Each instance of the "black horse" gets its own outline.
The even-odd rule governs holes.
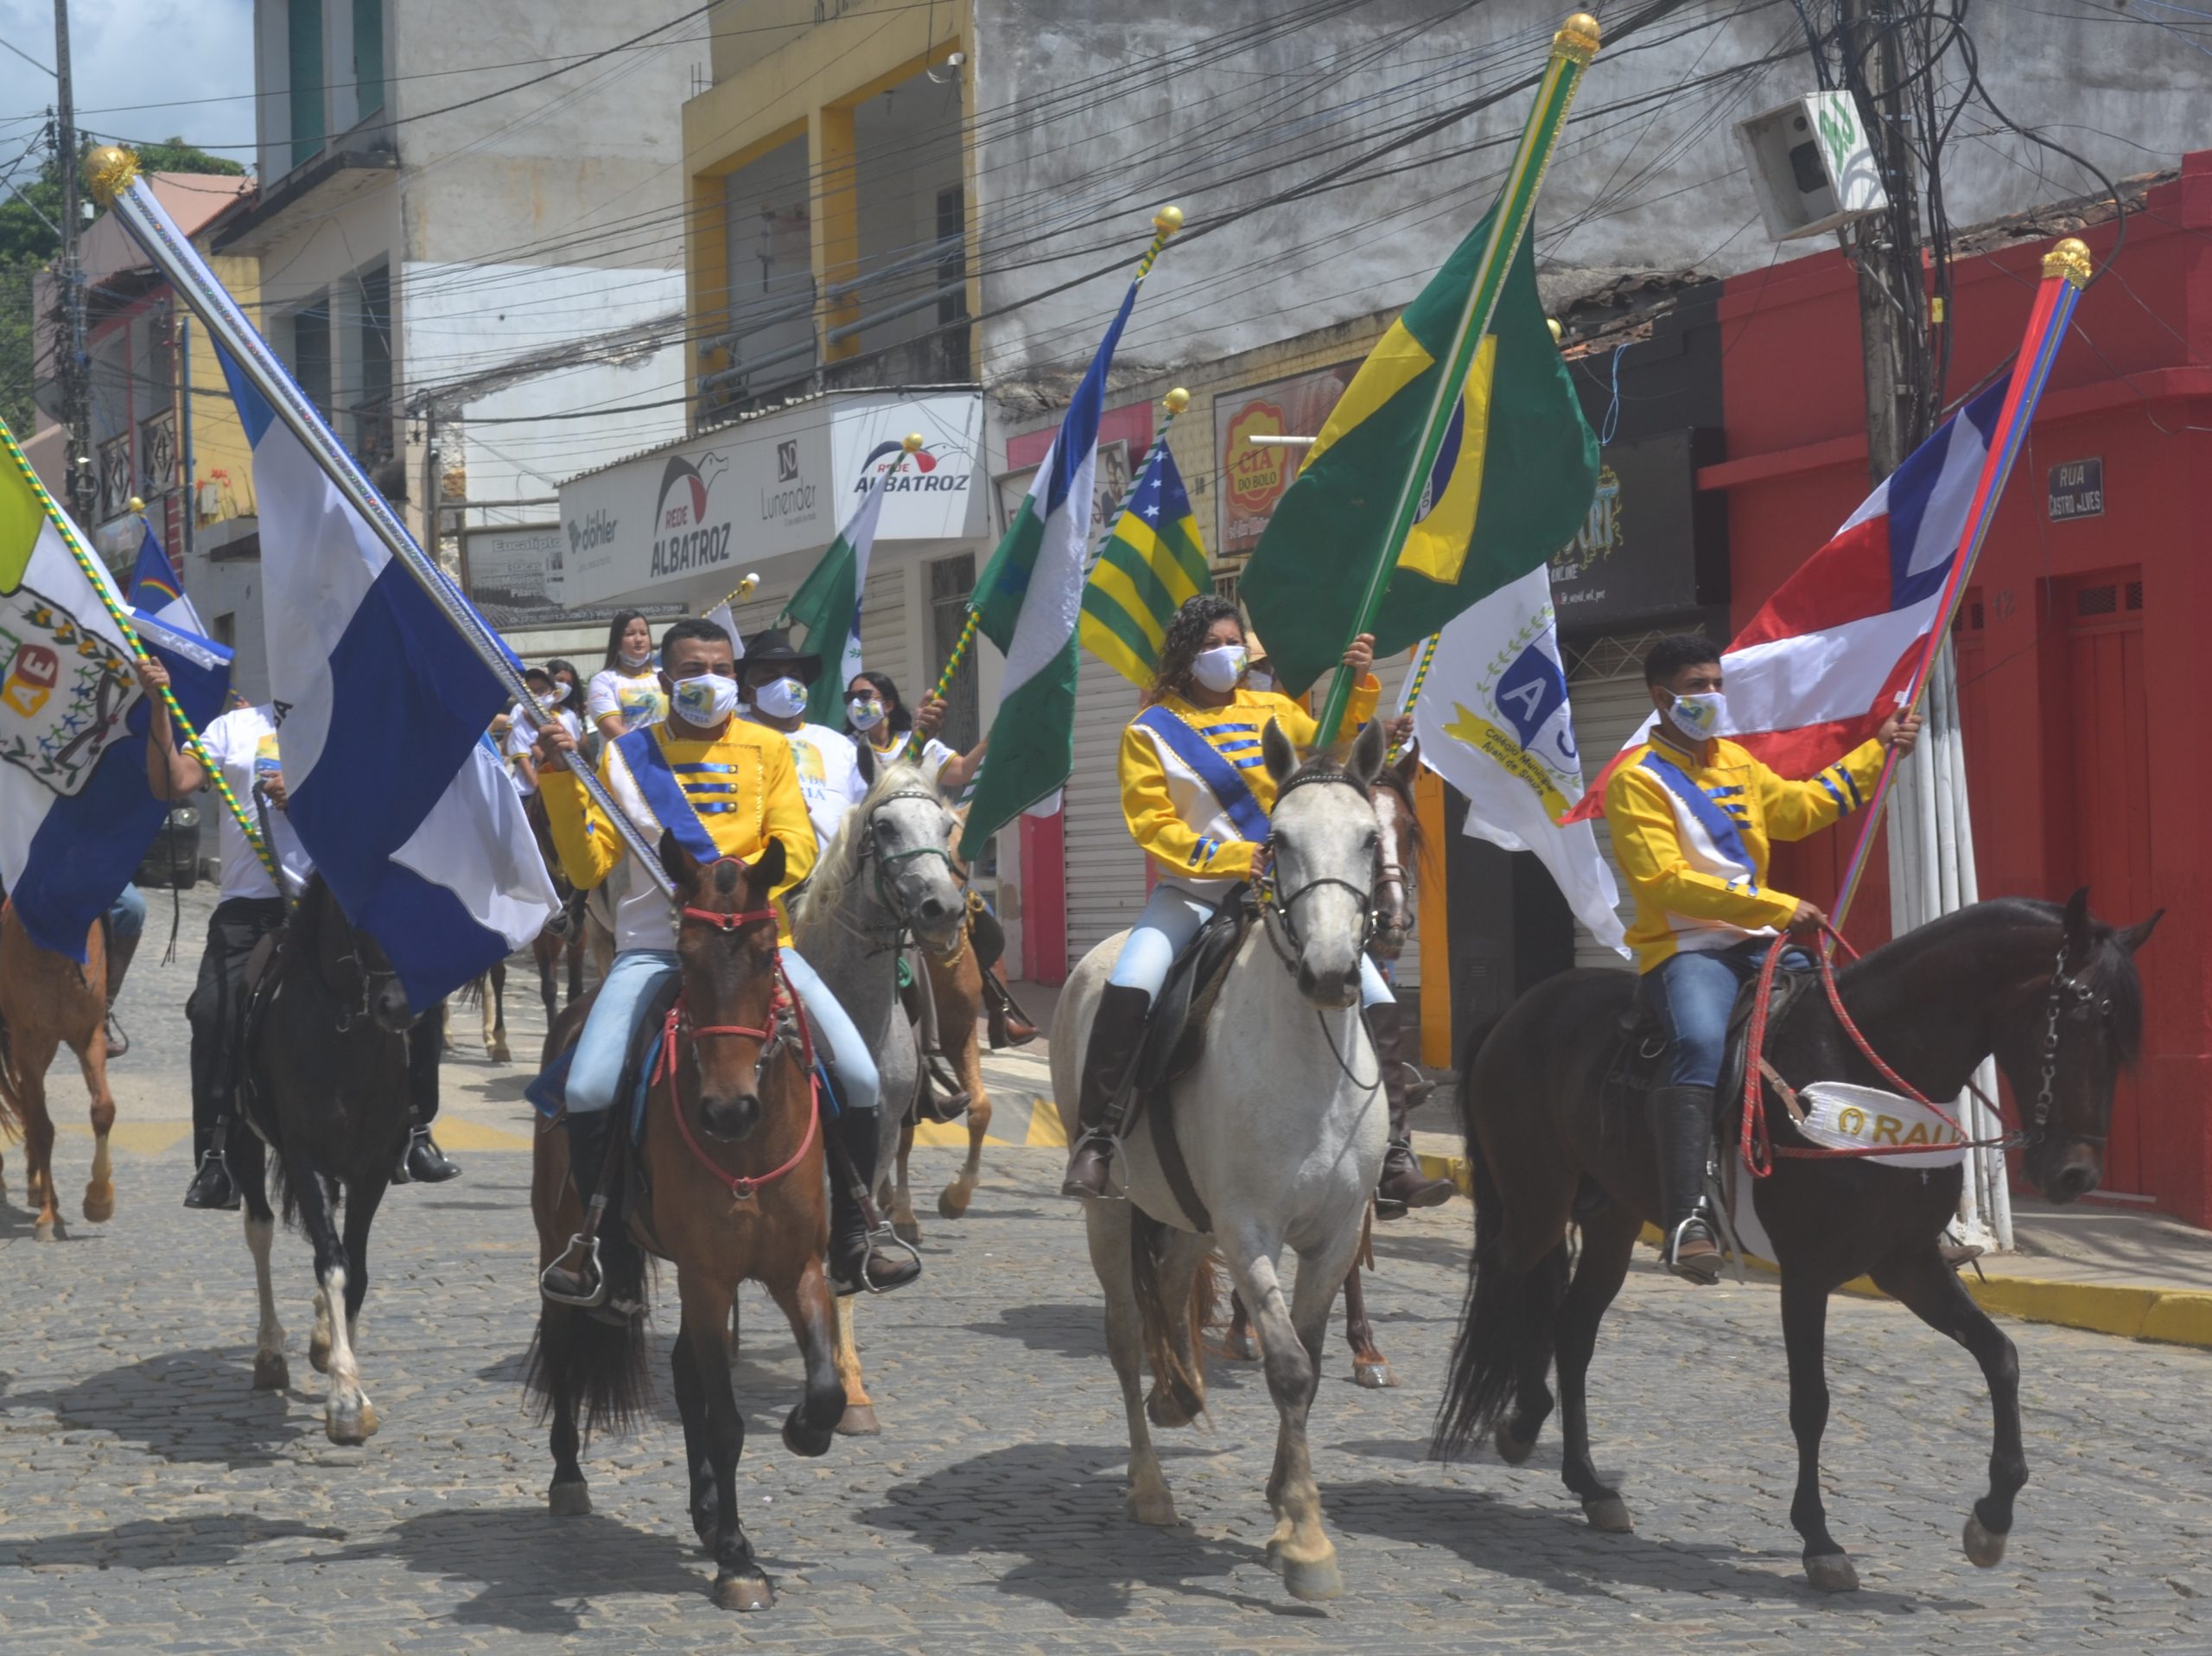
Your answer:
[[[278,1189],[288,1220],[301,1223],[315,1249],[316,1322],[309,1360],[329,1378],[325,1429],[334,1443],[359,1443],[378,1429],[377,1416],[359,1383],[352,1342],[367,1285],[366,1243],[374,1216],[408,1140],[411,1118],[407,1061],[410,1010],[394,970],[372,937],[353,927],[320,875],[313,877],[279,936],[276,952],[250,1001],[244,1054],[245,1131],[236,1133],[229,1158],[245,1204],[245,1233],[256,1269],[261,1306],[253,1383],[257,1389],[283,1389],[289,1378],[270,1272],[275,1218],[268,1197],[269,1150],[276,1151]]]
[[[1600,1098],[1620,1041],[1592,1035],[1616,1029],[1635,984],[1625,972],[1573,971],[1546,981],[1510,1007],[1466,1063],[1459,1098],[1476,1192],[1476,1243],[1468,1297],[1436,1437],[1444,1455],[1490,1431],[1507,1462],[1525,1461],[1554,1403],[1546,1379],[1556,1358],[1565,1439],[1561,1474],[1597,1529],[1629,1530],[1628,1508],[1592,1468],[1584,1386],[1600,1319],[1623,1283],[1642,1225],[1660,1214],[1655,1154],[1642,1111]],[[2159,918],[2120,931],[2090,918],[2086,889],[2064,907],[2019,898],[1982,902],[1918,928],[1836,974],[1849,1018],[1898,1076],[1930,1099],[1955,1098],[1993,1054],[2026,1116],[2024,1172],[2051,1200],[2069,1202],[2097,1187],[2116,1078],[2139,1048],[2142,994],[2133,958]],[[1978,1566],[2001,1561],[2025,1469],[2014,1345],[1974,1303],[1939,1252],[1939,1236],[1958,1209],[1963,1170],[1910,1171],[1853,1160],[1777,1159],[1752,1200],[1776,1251],[1799,1473],[1791,1513],[1811,1584],[1827,1591],[1855,1587],[1856,1571],[1826,1526],[1817,1464],[1829,1404],[1822,1356],[1827,1300],[1840,1285],[1863,1274],[1976,1358],[1989,1385],[1996,1423],[1988,1494],[1974,1504],[1963,1546]],[[1818,990],[1802,997],[1767,1038],[1767,1060],[1794,1086],[1818,1078],[1882,1085]],[[1769,1105],[1776,1147],[1805,1145],[1779,1105]],[[1573,1215],[1583,1226],[1580,1262],[1571,1269],[1564,1236]],[[1586,1177],[1602,1189],[1604,1201],[1576,1201]]]

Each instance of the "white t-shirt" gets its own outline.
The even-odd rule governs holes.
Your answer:
[[[829,727],[809,723],[784,734],[791,748],[799,785],[817,837],[818,857],[826,857],[839,834],[849,807],[865,799],[868,787],[859,774],[856,748],[849,738]]]
[[[505,746],[508,773],[518,793],[527,799],[537,792],[536,786],[527,781],[518,761],[531,754],[535,742],[536,730],[524,719],[519,704],[510,710],[511,723]],[[582,723],[574,712],[563,707],[556,710],[556,717],[575,741],[582,742]]]
[[[918,759],[915,762],[934,785],[944,764],[959,756],[953,749],[935,737],[925,737]],[[879,761],[902,757],[911,737],[910,734],[895,737],[890,749],[876,748]]]
[[[232,710],[215,720],[202,731],[202,744],[231,789],[258,825],[259,817],[252,791],[258,774],[280,769],[277,729],[269,704]],[[223,868],[219,899],[276,897],[280,894],[226,806],[220,809],[219,854]],[[286,813],[271,804],[265,810],[274,853],[296,889],[305,883],[314,865],[293,831]]]
[[[657,670],[650,666],[639,673],[627,673],[618,668],[603,669],[593,676],[587,693],[586,713],[594,729],[609,714],[619,714],[624,721],[624,734],[646,725],[658,723],[666,717],[667,704]]]

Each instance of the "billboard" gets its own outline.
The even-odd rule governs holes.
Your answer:
[[[493,627],[507,631],[609,621],[621,606],[602,605],[564,609],[551,594],[552,583],[559,579],[566,537],[559,524],[464,531],[461,537],[464,589],[470,600]],[[681,604],[641,606],[651,619],[671,618],[686,613]]]
[[[1357,360],[1214,398],[1214,416],[1220,467],[1217,556],[1242,556],[1255,547],[1277,502],[1288,489],[1307,450],[1305,446],[1277,447],[1261,440],[1271,436],[1316,436],[1361,364]]]

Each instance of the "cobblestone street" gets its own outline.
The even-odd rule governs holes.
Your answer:
[[[467,1170],[458,1182],[395,1191],[378,1221],[359,1361],[384,1427],[363,1449],[330,1445],[304,1352],[310,1287],[305,1245],[281,1238],[276,1263],[296,1384],[283,1396],[251,1392],[252,1273],[236,1216],[186,1213],[182,1003],[207,902],[188,898],[179,964],[159,968],[167,894],[155,894],[155,919],[124,1010],[138,1046],[118,1067],[118,1213],[48,1246],[33,1243],[15,1148],[0,1221],[0,1643],[8,1652],[504,1650],[559,1640],[603,1650],[774,1646],[814,1651],[1663,1650],[2205,1650],[2212,1642],[2212,1442],[2204,1424],[2212,1353],[2018,1323],[2031,1474],[2007,1562],[1978,1572],[1957,1543],[1987,1455],[1988,1409],[1971,1361],[1893,1306],[1840,1298],[1830,1317],[1830,1518],[1865,1581],[1858,1595],[1821,1601],[1804,1587],[1786,1508],[1794,1471],[1773,1287],[1762,1282],[1695,1292],[1639,1265],[1603,1333],[1592,1385],[1599,1465],[1622,1478],[1637,1533],[1594,1534],[1557,1481],[1555,1431],[1527,1467],[1431,1464],[1423,1451],[1457,1308],[1469,1222],[1464,1202],[1378,1232],[1371,1305],[1400,1389],[1358,1390],[1340,1342],[1330,1350],[1314,1416],[1316,1468],[1349,1593],[1326,1608],[1292,1602],[1262,1557],[1274,1416],[1255,1366],[1215,1365],[1211,1424],[1162,1438],[1183,1525],[1155,1532],[1122,1519],[1125,1437],[1077,1215],[1052,1194],[1060,1161],[1049,1149],[993,1148],[973,1211],[958,1222],[934,1217],[951,1152],[917,1155],[928,1274],[917,1288],[861,1308],[864,1357],[885,1432],[806,1462],[785,1453],[773,1430],[800,1385],[790,1336],[760,1290],[747,1290],[736,1385],[752,1431],[739,1480],[747,1526],[779,1590],[773,1611],[742,1620],[714,1609],[687,1519],[667,1366],[674,1294],[664,1277],[653,1417],[636,1436],[593,1446],[593,1517],[546,1515],[547,1449],[518,1385],[534,1318],[523,1067],[487,1067],[472,1026],[459,1030],[441,1135]],[[73,1204],[89,1161],[79,1087],[59,1069],[57,1180]],[[1028,1053],[992,1065],[1004,1132],[1016,1139],[1043,1067]],[[516,1055],[533,1058],[540,1024],[515,1013]]]

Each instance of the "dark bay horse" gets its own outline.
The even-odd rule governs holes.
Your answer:
[[[254,1367],[255,1388],[281,1390],[289,1384],[283,1330],[276,1313],[270,1269],[275,1215],[269,1199],[269,1150],[276,1151],[278,1191],[287,1220],[301,1224],[313,1246],[317,1290],[310,1361],[329,1378],[324,1425],[332,1442],[358,1444],[378,1430],[378,1415],[361,1387],[353,1346],[367,1284],[366,1243],[376,1213],[406,1144],[412,1118],[407,1076],[407,1032],[413,1016],[395,971],[375,939],[351,925],[320,875],[314,876],[285,923],[266,977],[251,1002],[245,1054],[244,1126],[233,1135],[228,1159],[245,1202],[245,1232],[256,1271],[261,1311]]]
[[[676,1264],[683,1318],[672,1359],[695,1529],[718,1564],[713,1597],[725,1609],[766,1609],[773,1595],[741,1525],[735,1478],[746,1431],[731,1386],[733,1301],[741,1281],[762,1282],[790,1322],[805,1361],[805,1392],[781,1430],[785,1447],[805,1457],[826,1453],[847,1398],[833,1359],[834,1309],[823,1260],[829,1234],[823,1128],[810,1087],[805,1041],[779,1008],[776,916],[768,898],[783,876],[785,850],[772,838],[754,863],[693,861],[669,838],[663,852],[680,902],[678,1031],[671,1051],[659,1044],[639,1154],[647,1190],[631,1210],[632,1232],[643,1247]],[[623,1424],[643,1402],[645,1333],[639,1318],[611,1324],[569,1304],[543,1303],[528,1382],[547,1404],[555,1467],[548,1505],[558,1515],[588,1513],[589,1493],[578,1458],[580,1428]],[[583,1207],[570,1183],[566,1133],[542,1132],[536,1140],[532,1198],[543,1267],[563,1255],[582,1225]],[[549,1065],[582,1022],[573,1007],[547,1039]]]
[[[1446,1455],[1490,1432],[1509,1462],[1525,1461],[1554,1403],[1546,1379],[1556,1359],[1565,1439],[1561,1474],[1595,1528],[1625,1532],[1631,1521],[1618,1492],[1600,1481],[1591,1462],[1584,1386],[1600,1318],[1624,1282],[1642,1225],[1660,1213],[1654,1154],[1642,1111],[1601,1099],[1636,979],[1624,972],[1581,971],[1554,977],[1521,997],[1488,1033],[1465,1067],[1459,1099],[1476,1188],[1476,1241],[1469,1293],[1436,1434]],[[2024,1175],[2051,1201],[2072,1201],[2099,1184],[2115,1081],[2140,1046],[2141,992],[2133,958],[2159,917],[2122,930],[2092,919],[2086,889],[2062,908],[2027,898],[1983,901],[1920,927],[1836,973],[1840,1000],[1867,1042],[1910,1086],[1933,1100],[1957,1097],[1980,1063],[1993,1054],[2025,1116]],[[1891,1169],[1862,1160],[1789,1158],[1782,1148],[1806,1146],[1777,1101],[1768,1111],[1777,1153],[1772,1175],[1757,1182],[1751,1201],[1776,1251],[1799,1475],[1791,1511],[1810,1584],[1825,1591],[1855,1588],[1856,1570],[1827,1528],[1819,1485],[1819,1451],[1829,1406],[1822,1353],[1827,1301],[1838,1286],[1862,1274],[1976,1358],[1990,1389],[1995,1425],[1987,1494],[1974,1502],[1963,1534],[1967,1557],[1983,1568],[2001,1561],[2026,1473],[2015,1346],[1972,1300],[1937,1248],[1961,1198],[1963,1169]],[[1819,1079],[1883,1084],[1816,988],[1768,1033],[1766,1059],[1792,1087]],[[1581,1254],[1571,1274],[1565,1237],[1572,1213],[1582,1225]],[[1576,1200],[1586,1177],[1603,1191],[1602,1205]],[[1740,1100],[1723,1099],[1723,1123],[1737,1120]]]

